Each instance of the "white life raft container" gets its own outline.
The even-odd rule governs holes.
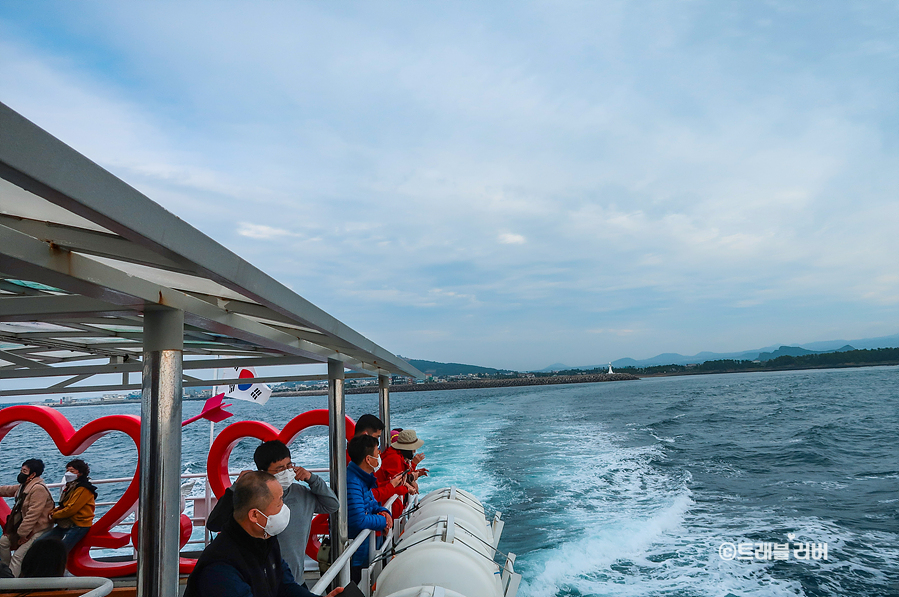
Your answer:
[[[483,505],[471,494],[455,487],[438,489],[421,498],[406,524],[406,530],[411,527],[420,528],[419,522],[438,516],[453,515],[456,519],[465,521],[476,527],[484,529],[487,533],[483,538],[494,547],[498,546],[503,526],[501,515],[497,513],[491,526],[485,519],[485,511]]]
[[[430,586],[422,586],[405,589],[392,594],[387,597],[466,597],[454,591],[446,589],[442,587],[429,585]]]
[[[498,513],[492,526],[486,522],[483,505],[472,494],[453,488],[444,488],[432,492],[420,499],[405,525],[402,536],[395,548],[396,555],[378,575],[374,597],[514,597],[521,577],[511,570],[515,555],[509,554],[504,565],[495,562],[496,546],[503,525]]]

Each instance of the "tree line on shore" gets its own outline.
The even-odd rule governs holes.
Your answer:
[[[644,367],[621,367],[616,370],[637,375],[688,374],[750,371],[784,370],[885,365],[899,365],[899,348],[880,348],[878,349],[863,349],[840,352],[810,354],[801,356],[781,356],[773,359],[762,361],[724,359],[686,365],[664,365]]]

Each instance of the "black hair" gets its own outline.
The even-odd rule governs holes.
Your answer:
[[[90,469],[88,465],[84,460],[80,459],[74,459],[66,464],[66,468],[72,467],[73,468],[80,473],[80,475],[86,479],[89,478],[90,473]]]
[[[42,460],[34,458],[25,461],[22,466],[28,467],[30,473],[34,473],[37,477],[40,477],[44,471],[45,466]]]
[[[22,559],[20,578],[33,578],[62,577],[65,573],[67,557],[67,552],[63,540],[53,537],[49,537],[35,541]]]
[[[351,439],[348,444],[347,451],[351,461],[357,465],[361,464],[367,456],[373,455],[379,444],[378,440],[371,436],[367,435],[359,435]]]
[[[412,460],[414,456],[414,450],[405,450],[397,449],[397,453],[398,452],[402,455],[404,459],[408,460]]]
[[[234,515],[237,519],[245,517],[253,509],[264,510],[271,502],[273,498],[269,483],[276,480],[274,476],[264,471],[251,471],[242,475],[232,487]]]
[[[278,440],[273,440],[265,442],[258,446],[254,453],[254,461],[258,471],[267,471],[272,463],[291,457],[290,451],[284,443]]]
[[[366,431],[376,432],[385,430],[385,424],[377,417],[371,414],[362,414],[356,423],[355,428],[355,435],[359,435]]]

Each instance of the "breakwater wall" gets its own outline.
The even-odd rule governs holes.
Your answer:
[[[611,374],[599,374],[499,379],[469,380],[436,383],[438,382],[415,384],[399,384],[390,386],[390,392],[426,391],[441,390],[470,389],[548,385],[638,380],[637,376],[625,373],[613,373]],[[302,391],[285,391],[274,392],[273,395],[280,396],[321,395],[327,394],[327,390],[306,390]],[[346,394],[353,394],[376,393],[379,388],[375,385],[362,387],[346,388]]]

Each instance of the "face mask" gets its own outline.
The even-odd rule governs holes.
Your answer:
[[[296,473],[291,469],[286,469],[274,475],[279,484],[281,485],[282,489],[286,491],[291,485],[294,481],[296,477]]]
[[[378,471],[381,467],[381,458],[379,455],[377,458],[377,463],[375,467],[374,466],[374,471]]]
[[[17,482],[20,484],[24,484],[27,482],[29,475],[24,473],[19,473],[17,477]]]
[[[74,481],[78,478],[78,474],[67,471],[64,475],[64,482],[68,483]]]
[[[280,511],[276,514],[267,517],[267,522],[264,527],[257,522],[256,525],[263,529],[267,535],[272,536],[278,535],[280,533],[287,527],[290,519],[290,510],[287,505],[282,504]],[[267,516],[260,511],[259,511],[263,516]]]

